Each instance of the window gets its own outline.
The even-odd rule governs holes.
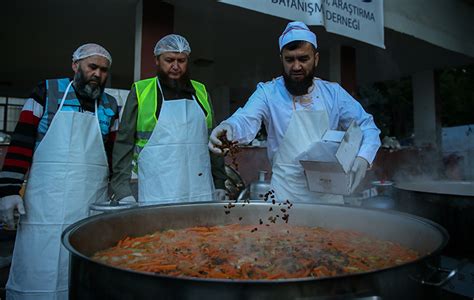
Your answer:
[[[26,101],[25,98],[1,97],[0,98],[0,131],[4,132],[9,133],[13,132],[15,128],[21,112],[23,106]]]

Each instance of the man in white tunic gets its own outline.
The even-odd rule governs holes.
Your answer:
[[[250,143],[258,132],[263,121],[268,133],[267,152],[269,159],[272,163],[272,177],[271,184],[277,199],[304,202],[343,203],[342,196],[323,194],[309,191],[302,166],[296,158],[314,142],[320,140],[323,133],[328,129],[336,130],[340,128],[347,129],[353,120],[358,124],[363,133],[363,141],[351,170],[353,177],[351,191],[356,188],[364,177],[368,167],[373,161],[380,145],[379,132],[371,115],[365,112],[361,105],[338,84],[314,77],[319,58],[316,36],[303,22],[290,22],[279,38],[279,45],[283,70],[282,76],[265,83],[259,83],[256,90],[243,108],[239,108],[233,115],[214,129],[210,137],[209,148],[215,153],[223,153],[219,147],[222,143],[218,137],[225,133],[228,140],[236,141],[240,144]]]

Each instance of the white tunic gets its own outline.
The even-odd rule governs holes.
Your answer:
[[[273,164],[273,158],[286,132],[294,110],[308,109],[298,103],[294,104],[292,97],[285,87],[283,77],[280,76],[272,81],[258,84],[257,88],[243,108],[239,108],[231,117],[223,122],[233,126],[234,138],[240,143],[247,144],[253,140],[260,128],[260,123],[264,122],[267,132],[267,151],[269,159]],[[315,87],[311,93],[313,103],[309,110],[314,111],[326,109],[329,119],[329,129],[347,129],[352,120],[356,120],[363,133],[363,140],[358,155],[364,158],[371,164],[380,145],[379,130],[376,126],[371,115],[365,112],[361,105],[338,84],[314,78]]]

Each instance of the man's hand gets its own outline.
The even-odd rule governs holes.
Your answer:
[[[222,201],[229,200],[229,198],[227,194],[226,190],[222,189],[216,189],[215,192],[215,200],[218,201]]]
[[[221,136],[225,134],[226,137],[228,141],[233,141],[233,134],[231,126],[227,124],[223,123],[221,123],[221,124],[214,128],[211,133],[210,138],[210,142],[209,140],[208,146],[211,152],[218,154],[223,154],[222,150],[217,146],[222,146],[222,141],[218,138]]]
[[[10,228],[15,228],[14,217],[14,210],[17,209],[20,215],[24,215],[25,211],[23,203],[23,199],[18,195],[9,195],[11,196],[6,196],[0,199],[0,212],[1,220]]]
[[[355,158],[351,171],[352,182],[351,189],[351,193],[354,192],[357,187],[358,187],[362,180],[365,176],[369,163],[363,158],[359,156]]]

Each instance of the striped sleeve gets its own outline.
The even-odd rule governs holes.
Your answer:
[[[31,97],[26,102],[23,107],[9,146],[7,151],[2,170],[0,173],[0,197],[11,195],[19,194],[25,176],[31,165],[36,139],[38,125],[43,113],[44,93],[40,92],[46,89],[36,88]]]

